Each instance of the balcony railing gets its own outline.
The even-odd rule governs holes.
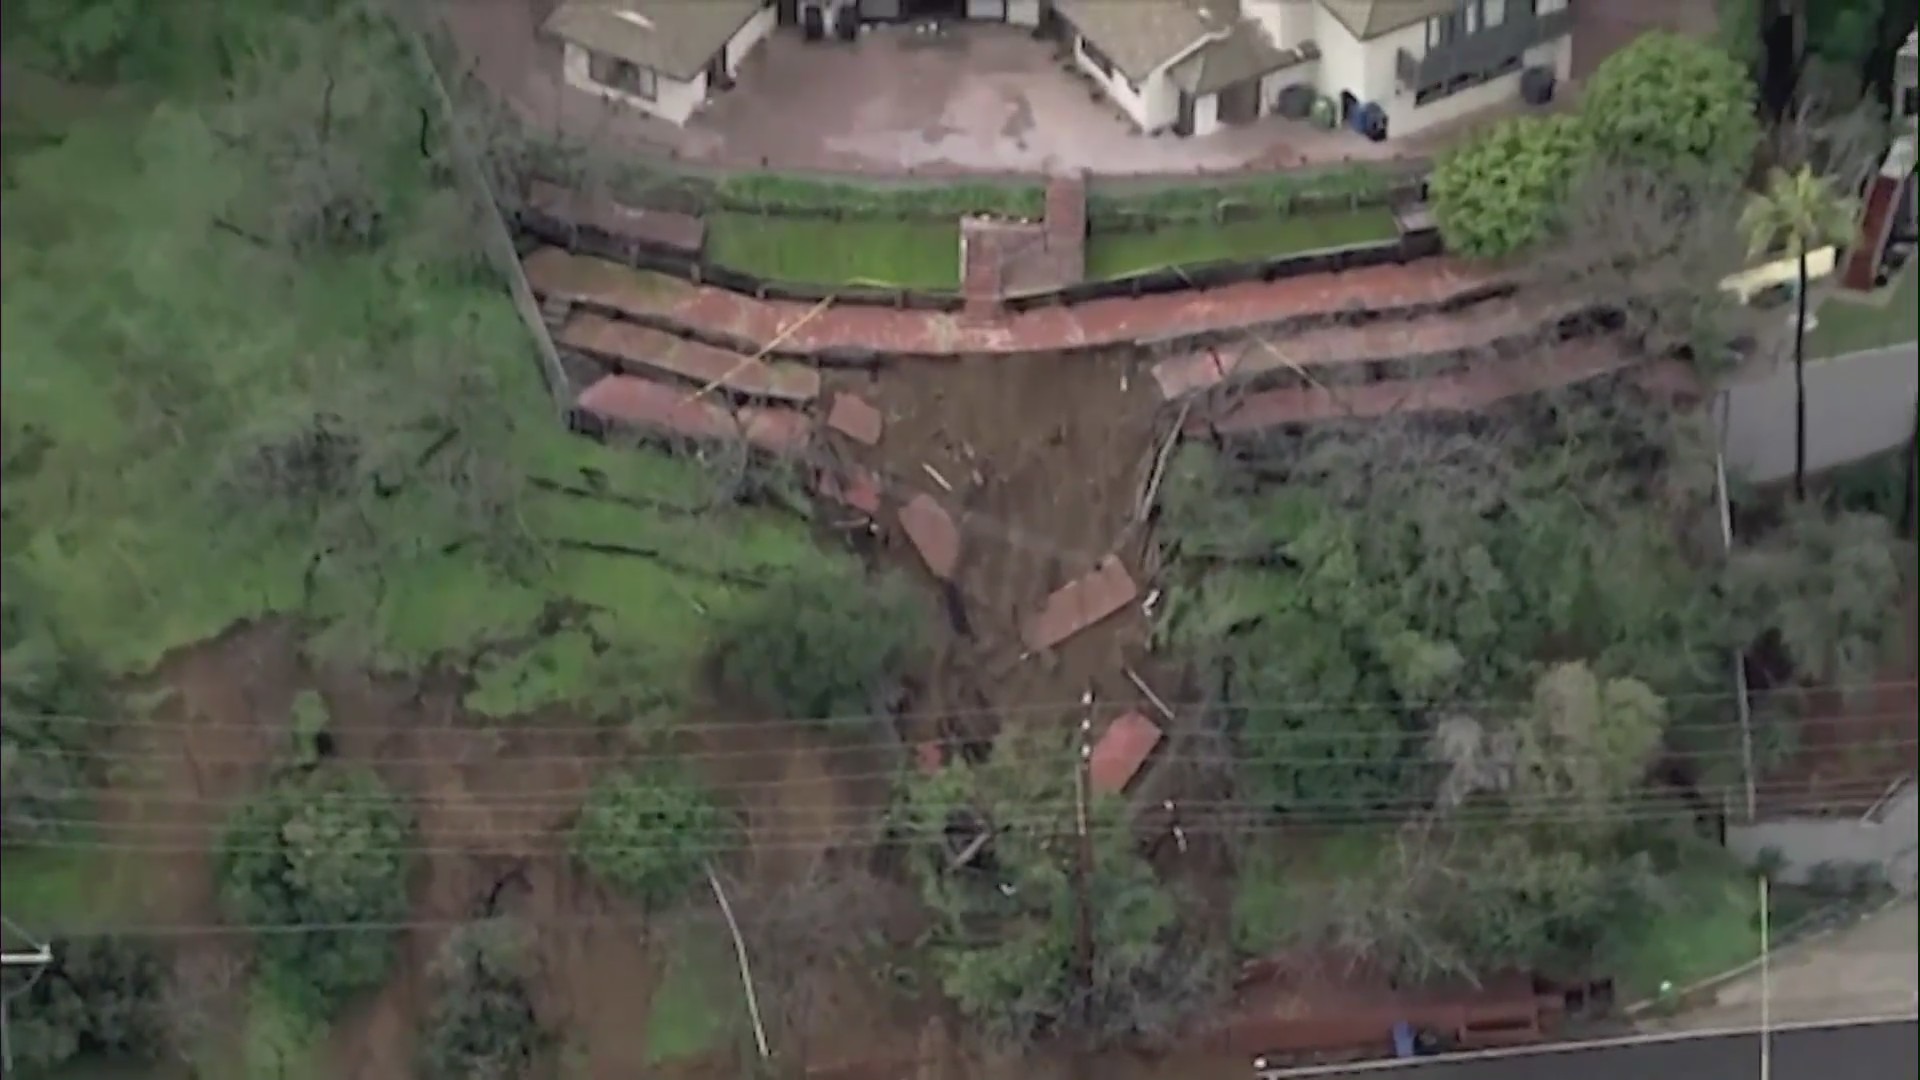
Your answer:
[[[1503,23],[1430,49],[1421,57],[1401,48],[1396,54],[1396,73],[1401,88],[1422,92],[1442,87],[1462,76],[1482,74],[1510,65],[1529,48],[1569,33],[1573,24],[1570,7],[1537,16],[1511,12]]]

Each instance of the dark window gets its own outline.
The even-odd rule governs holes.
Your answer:
[[[1463,13],[1455,12],[1450,14],[1429,19],[1426,25],[1426,42],[1429,49],[1446,45],[1455,41],[1463,35]]]
[[[1914,117],[1920,114],[1920,87],[1909,86],[1903,89],[1902,98],[1902,116],[1907,117]]]
[[[590,57],[590,75],[596,83],[651,101],[657,97],[657,72],[622,59],[591,52]]]

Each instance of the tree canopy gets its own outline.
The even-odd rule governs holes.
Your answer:
[[[781,577],[736,611],[717,635],[718,668],[722,681],[791,719],[862,718],[881,710],[882,697],[921,660],[926,609],[905,581],[891,574],[868,580],[852,573],[806,573]]]
[[[387,925],[406,918],[406,847],[412,836],[410,821],[371,771],[325,767],[282,778],[239,808],[230,819],[218,855],[216,872],[224,905],[243,924],[264,929],[293,925],[315,927],[310,933],[260,933],[256,945],[261,962],[275,990],[313,1016],[331,1016],[355,994],[382,982],[394,957],[395,931]]]
[[[614,886],[649,904],[663,905],[679,898],[699,877],[704,866],[727,845],[728,821],[699,782],[678,770],[663,766],[607,776],[596,783],[582,809],[571,840],[575,854],[590,870]]]
[[[530,981],[533,953],[523,928],[509,919],[493,918],[458,928],[443,943],[433,969],[439,993],[423,1030],[421,1053],[423,1074],[431,1080],[517,1080],[530,1075],[552,1038],[533,1010]]]
[[[1649,31],[1603,61],[1583,89],[1579,115],[1599,154],[1658,168],[1687,166],[1699,162],[1738,176],[1746,173],[1760,137],[1751,78],[1741,64],[1713,43],[1665,31]]]
[[[1441,155],[1429,179],[1429,190],[1438,226],[1448,250],[1477,258],[1497,258],[1530,248],[1549,238],[1576,175],[1587,159],[1590,144],[1585,126],[1577,116],[1510,118]]]

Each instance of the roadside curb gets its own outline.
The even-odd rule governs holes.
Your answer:
[[[1762,960],[1762,956],[1756,956],[1737,965],[1679,988],[1670,995],[1650,997],[1630,1004],[1619,1010],[1623,1018],[1641,1020],[1667,1002],[1684,1002],[1700,994],[1717,991],[1727,984],[1758,969]],[[1770,950],[1768,959],[1777,962],[1783,955],[1792,958],[1834,935],[1854,928],[1869,920],[1885,913],[1912,898],[1897,894],[1856,914],[1792,940],[1782,948]],[[1796,925],[1805,925],[1821,918],[1824,912],[1817,911],[1804,916]],[[1690,1010],[1681,1008],[1675,1011],[1681,1015]]]

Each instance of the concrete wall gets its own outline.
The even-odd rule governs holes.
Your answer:
[[[1907,441],[1913,426],[1916,389],[1920,384],[1920,345],[1911,343],[1807,363],[1806,373],[1808,418],[1808,469],[1820,471],[1895,448]],[[1729,470],[1747,479],[1763,483],[1792,476],[1794,452],[1794,385],[1791,364],[1783,364],[1761,376],[1729,385],[1725,390],[1726,452]],[[1839,305],[1829,304],[1826,317],[1846,317]]]
[[[1165,75],[1166,65],[1149,74],[1136,89],[1116,66],[1111,77],[1103,72],[1087,54],[1085,38],[1075,33],[1073,54],[1077,67],[1091,78],[1128,116],[1139,129],[1146,132],[1154,132],[1170,126],[1177,117],[1178,94]]]
[[[1911,782],[1870,817],[1781,818],[1748,825],[1729,825],[1726,847],[1751,862],[1770,849],[1783,860],[1777,877],[1786,884],[1805,884],[1820,865],[1879,867],[1890,884],[1904,892],[1913,893],[1916,881],[1916,851],[1920,846],[1920,788]]]

